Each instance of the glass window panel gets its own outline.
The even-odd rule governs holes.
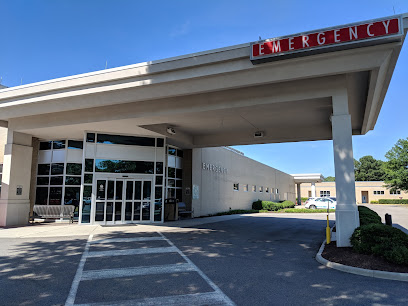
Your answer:
[[[162,199],[162,189],[163,191],[162,187],[155,187],[155,200],[158,200]]]
[[[157,138],[157,147],[164,147],[164,139],[160,138]]]
[[[142,220],[150,220],[150,202],[143,202],[142,207]]]
[[[49,175],[50,173],[50,164],[38,164],[38,170],[37,174],[40,175]]]
[[[98,180],[97,183],[97,200],[101,200],[105,199],[106,185],[106,181],[104,180]]]
[[[154,162],[142,161],[135,161],[113,160],[97,159],[95,163],[95,172],[120,173],[135,173],[154,174]]]
[[[116,198],[114,199],[118,200],[121,200],[123,196],[123,181],[116,181]]]
[[[154,217],[154,221],[161,221],[162,211],[162,200],[156,200],[155,203]]]
[[[66,168],[66,174],[73,175],[81,175],[82,171],[82,164],[76,163],[67,163]]]
[[[168,167],[168,177],[173,178],[177,177],[176,176],[175,171],[177,169],[170,167]]]
[[[63,174],[64,170],[64,164],[62,163],[58,163],[54,164],[51,164],[51,175],[58,175]]]
[[[167,191],[167,198],[175,198],[176,194],[175,193],[175,189],[173,188],[168,188]]]
[[[173,179],[168,179],[168,187],[176,187],[175,184],[175,180]]]
[[[142,182],[140,181],[135,181],[135,190],[134,199],[137,200],[141,200],[141,188]]]
[[[183,154],[184,156],[183,151],[183,150],[178,149],[177,152],[177,156],[183,158]]]
[[[182,185],[182,180],[176,180],[176,187],[180,187],[181,189]]]
[[[106,209],[106,221],[113,221],[113,202],[107,202]]]
[[[53,141],[53,148],[54,150],[61,149],[65,149],[65,140],[60,140],[58,141]]]
[[[67,185],[81,185],[81,177],[77,176],[78,177],[70,176],[66,176],[65,183]]]
[[[92,143],[96,142],[95,141],[95,133],[87,133],[86,141]]]
[[[182,179],[182,174],[183,170],[181,169],[176,169],[176,178]]]
[[[108,181],[107,194],[107,198],[108,200],[112,200],[114,197],[114,181]]]
[[[50,185],[63,185],[63,176],[53,176],[52,178],[51,176]]]
[[[85,159],[85,172],[93,172],[93,168],[94,160],[92,159]]]
[[[84,186],[84,190],[83,195],[84,201],[89,201],[87,200],[91,201],[92,191],[92,186]],[[100,182],[105,182],[103,181],[97,181]]]
[[[121,221],[122,211],[122,202],[115,202],[115,221]]]
[[[75,209],[74,210],[74,218],[78,218],[79,209],[80,191],[80,187],[67,187],[65,188],[64,199],[64,204],[67,205],[74,205]]]
[[[127,221],[131,221],[132,219],[132,202],[126,202],[125,211],[125,220]]]
[[[62,187],[50,187],[49,204],[50,205],[61,205],[62,199]]]
[[[163,174],[163,162],[156,162],[156,174]]]
[[[133,185],[134,185],[133,181],[127,181],[126,184],[126,200],[132,200],[133,196]]]
[[[154,147],[155,145],[155,138],[146,137],[128,136],[119,135],[99,134],[98,132],[97,137],[97,143],[110,144],[128,145],[145,146],[150,146]]]
[[[46,142],[40,142],[39,150],[51,150],[51,148],[52,142],[50,141]]]
[[[36,199],[35,204],[42,205],[47,205],[48,193],[48,187],[37,187],[36,190]]]
[[[176,189],[176,199],[178,199],[178,201],[182,201],[182,189]]]
[[[3,164],[0,164],[0,173],[2,173],[3,169]]]
[[[69,140],[68,141],[68,149],[83,149],[83,141]]]
[[[156,176],[155,184],[158,185],[163,185],[163,176]]]
[[[104,221],[104,213],[105,203],[103,202],[97,202],[96,205],[95,217],[95,221]]]
[[[82,212],[82,218],[81,222],[84,223],[90,223],[90,217],[91,203],[90,199],[89,201],[85,201],[84,199],[83,203]]]
[[[151,198],[151,182],[149,181],[144,181],[143,184],[143,199],[146,200],[150,200]]]
[[[133,220],[136,221],[140,221],[140,214],[141,206],[141,202],[134,202],[134,209]]]
[[[84,177],[84,183],[87,184],[92,184],[93,180],[93,174],[85,174]]]
[[[169,147],[168,150],[168,154],[170,155],[174,155],[175,157],[176,153],[176,149],[174,148]]]
[[[49,177],[37,177],[37,185],[49,185]]]

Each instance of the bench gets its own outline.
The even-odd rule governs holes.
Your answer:
[[[194,210],[187,210],[186,205],[184,202],[178,202],[178,214],[179,218],[190,215],[191,218],[195,217],[194,216]]]
[[[30,217],[30,221],[34,221],[34,218],[52,219],[69,218],[71,221],[72,224],[73,222],[75,206],[73,205],[34,205],[33,209],[33,213]]]

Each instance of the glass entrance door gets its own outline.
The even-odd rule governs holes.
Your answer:
[[[151,217],[152,197],[152,181],[139,179],[108,178],[106,179],[96,179],[96,194],[94,220],[96,224],[115,224],[130,223],[144,221],[152,221]]]

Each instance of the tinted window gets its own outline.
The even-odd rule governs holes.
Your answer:
[[[50,171],[50,164],[38,164],[38,175],[49,175]]]
[[[39,149],[42,150],[50,150],[51,148],[51,146],[52,142],[50,141],[48,142],[40,142],[40,146]]]
[[[48,185],[49,183],[49,177],[37,177],[37,185]]]
[[[122,173],[137,173],[154,174],[154,162],[142,161],[133,161],[113,160],[97,159],[95,163],[95,172]]]
[[[48,193],[48,187],[37,187],[36,190],[36,199],[35,203],[39,205],[47,205]]]
[[[68,185],[80,185],[81,183],[81,177],[78,177],[66,176],[65,180],[65,184]]]
[[[68,149],[83,149],[83,143],[82,141],[68,140]]]
[[[61,205],[62,195],[62,187],[50,187],[49,205]]]
[[[58,141],[53,141],[53,149],[64,149],[65,147],[65,140],[62,140]]]
[[[157,162],[156,165],[156,174],[163,174],[163,162]]]
[[[150,146],[154,147],[155,145],[155,140],[154,138],[142,137],[129,136],[115,135],[102,134],[98,134],[97,137],[97,143],[110,144],[130,145],[145,146]]]
[[[156,176],[156,185],[162,185],[163,183],[163,176]]]
[[[183,158],[183,150],[177,150],[177,156]]]
[[[174,178],[176,177],[175,172],[176,169],[171,167],[169,167],[168,170],[168,177]]]
[[[168,154],[171,155],[176,155],[176,149],[174,148],[170,148],[169,146],[168,150]]]
[[[93,161],[94,163],[93,159],[85,159],[85,172],[93,172]]]
[[[74,163],[67,163],[66,170],[66,174],[75,175],[81,175],[82,169],[82,164]]]
[[[85,174],[84,177],[84,183],[87,184],[92,184],[93,180],[93,174]]]
[[[160,138],[158,138],[157,141],[157,147],[163,147],[164,145],[164,139]]]
[[[176,178],[182,179],[182,169],[176,169]]]
[[[55,164],[51,164],[51,175],[56,175],[63,174],[64,168],[64,164],[62,163],[59,163]]]
[[[63,176],[52,176],[50,181],[50,185],[62,185],[63,183]]]
[[[89,142],[94,143],[95,141],[95,133],[87,133],[87,136],[86,141]]]

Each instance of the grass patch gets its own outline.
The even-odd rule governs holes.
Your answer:
[[[287,208],[289,209],[284,209],[277,211],[280,213],[327,213],[327,209],[310,209],[302,208],[298,209],[294,208]],[[335,212],[335,209],[330,209],[329,212]]]

